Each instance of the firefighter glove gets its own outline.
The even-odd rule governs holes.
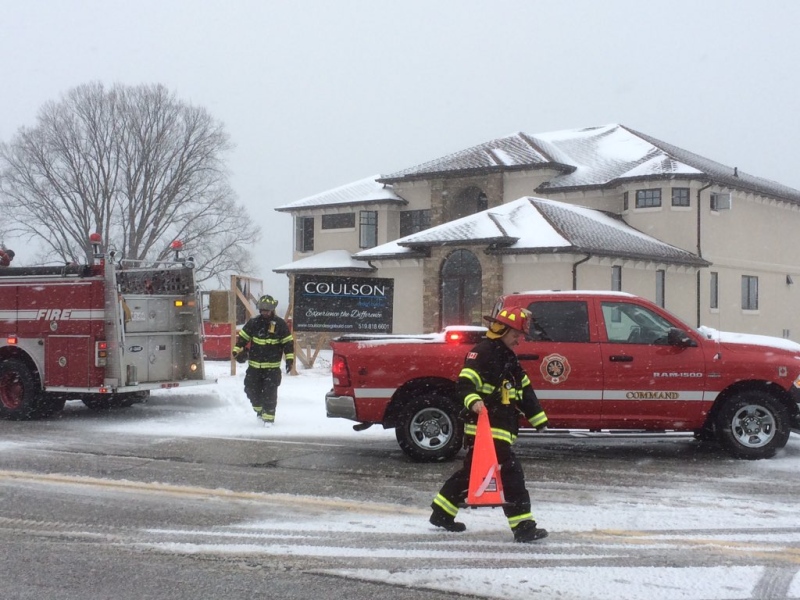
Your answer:
[[[293,366],[293,360],[290,359],[285,361],[285,369],[287,374],[291,373]]]

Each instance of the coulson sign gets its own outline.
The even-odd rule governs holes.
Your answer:
[[[383,278],[364,278],[298,274],[295,276],[294,291],[293,330],[300,332],[364,333],[392,333],[394,279]]]

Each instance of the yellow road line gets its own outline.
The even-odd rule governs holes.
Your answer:
[[[628,544],[654,544],[675,545],[686,548],[691,547],[702,548],[732,556],[744,556],[752,558],[758,557],[772,561],[779,560],[795,564],[800,564],[800,548],[794,548],[781,543],[764,540],[755,540],[751,542],[745,542],[715,538],[682,537],[669,532],[653,531],[619,530],[597,530],[583,533],[582,537],[594,538],[612,542],[616,541]]]
[[[12,471],[0,470],[0,481],[11,481],[57,485],[72,485],[101,488],[114,491],[151,493],[208,499],[238,500],[296,506],[311,506],[342,510],[356,510],[360,512],[416,515],[425,514],[427,510],[405,507],[399,505],[285,494],[275,494],[256,492],[240,492],[217,488],[208,488],[153,482],[141,482],[126,480],[118,480],[61,474],[44,474],[20,471]]]

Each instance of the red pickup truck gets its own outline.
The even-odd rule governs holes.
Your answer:
[[[706,328],[693,329],[650,301],[626,293],[582,291],[506,294],[497,301],[493,315],[502,308],[525,307],[533,314],[530,336],[515,349],[547,414],[550,429],[666,431],[693,432],[699,439],[718,441],[737,458],[756,459],[771,457],[786,444],[792,429],[800,433],[800,345],[784,338],[726,333]],[[448,327],[441,333],[414,336],[392,335],[344,335],[331,342],[333,388],[326,396],[327,416],[357,421],[356,431],[376,424],[395,429],[398,443],[407,455],[417,461],[445,461],[457,455],[463,440],[462,407],[453,391],[466,354],[486,331],[480,327]]]

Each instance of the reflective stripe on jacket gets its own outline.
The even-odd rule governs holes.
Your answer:
[[[265,318],[260,315],[249,320],[239,332],[234,350],[241,350],[250,342],[248,365],[252,368],[261,369],[280,369],[282,355],[287,360],[294,360],[294,349],[293,338],[288,326],[284,320],[276,316]]]
[[[465,435],[475,436],[477,416],[470,409],[475,402],[482,400],[487,408],[491,425],[493,438],[511,444],[516,440],[519,428],[519,416],[521,412],[534,428],[546,424],[547,418],[531,385],[530,379],[522,368],[515,353],[499,339],[494,340],[486,339],[478,344],[468,353],[457,382],[457,392],[465,407],[470,410],[468,421],[465,425]]]

